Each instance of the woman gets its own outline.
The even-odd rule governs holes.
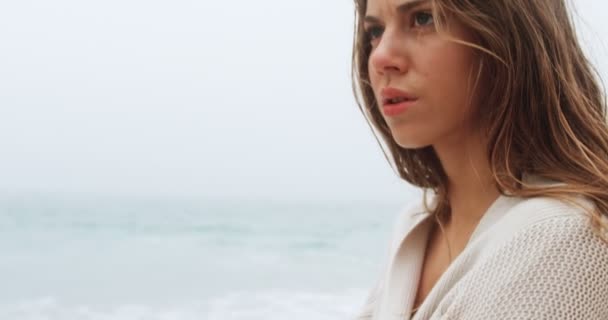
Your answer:
[[[606,101],[597,77],[580,47],[566,3],[560,0],[356,0],[356,29],[353,62],[354,85],[361,109],[375,132],[379,133],[401,178],[425,191],[422,201],[410,205],[398,219],[384,270],[358,318],[365,319],[608,319],[608,127],[606,123]]]

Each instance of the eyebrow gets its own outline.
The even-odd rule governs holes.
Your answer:
[[[428,2],[431,0],[412,0],[414,1],[409,1],[404,3],[397,6],[397,11],[403,13],[407,12],[420,5],[426,2]],[[373,23],[380,23],[380,19],[376,17],[367,15],[364,18],[364,22]]]

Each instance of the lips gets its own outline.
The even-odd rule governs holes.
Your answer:
[[[398,89],[392,88],[386,88],[381,91],[382,103],[382,112],[384,116],[389,117],[395,117],[399,116],[406,111],[415,104],[418,98],[404,91]]]
[[[381,91],[382,105],[387,106],[399,104],[405,102],[411,102],[416,100],[418,98],[404,91],[398,89],[392,88],[385,88]]]

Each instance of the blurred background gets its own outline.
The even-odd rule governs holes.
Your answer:
[[[419,194],[417,190],[400,181],[390,167],[354,101],[349,78],[354,7],[352,0],[264,1],[123,0],[89,1],[63,0],[1,1],[0,7],[0,319],[104,319],[222,319],[347,319],[359,308],[378,273],[394,217]],[[598,0],[577,0],[577,24],[586,49],[603,77],[608,80],[608,23],[603,15],[608,5]]]

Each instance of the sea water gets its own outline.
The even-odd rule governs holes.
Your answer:
[[[350,319],[360,306],[379,271],[390,235],[391,226],[404,203],[383,204],[363,201],[244,201],[237,199],[214,200],[190,198],[186,199],[73,196],[0,196],[0,320],[59,320],[80,319],[91,320],[184,319],[230,320],[315,319]]]

